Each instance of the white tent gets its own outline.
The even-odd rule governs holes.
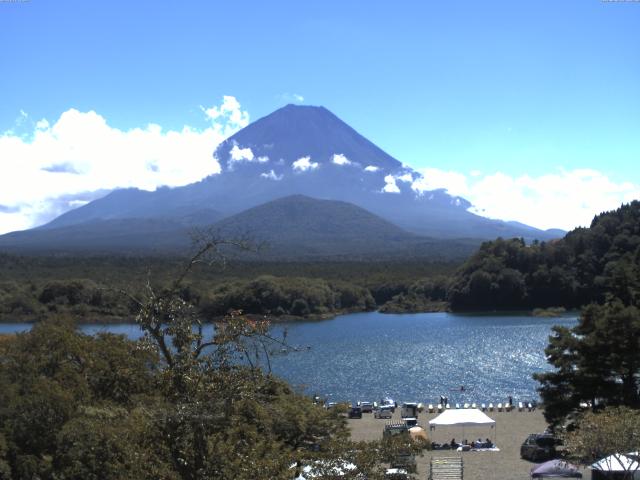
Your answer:
[[[429,422],[430,430],[434,430],[438,427],[462,427],[462,435],[465,436],[465,427],[478,427],[487,426],[493,429],[496,422],[478,409],[448,409]],[[495,431],[494,431],[494,444],[496,440]]]
[[[495,421],[478,409],[448,409],[429,422],[430,428],[433,429],[438,426],[459,426],[463,427],[480,426],[491,426],[495,425]]]
[[[593,470],[608,472],[637,472],[640,468],[638,461],[623,454],[613,454],[594,463],[589,467]]]

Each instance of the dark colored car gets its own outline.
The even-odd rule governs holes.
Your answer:
[[[361,401],[363,402],[359,402],[359,406],[362,408],[362,412],[365,413],[372,413],[374,408],[373,403],[371,402],[365,401]]]
[[[555,458],[556,454],[556,446],[559,445],[559,441],[552,434],[530,434],[521,446],[520,452],[521,458],[535,462],[541,462]]]
[[[351,418],[362,418],[362,408],[358,406],[352,406],[350,410],[349,409],[348,417]]]

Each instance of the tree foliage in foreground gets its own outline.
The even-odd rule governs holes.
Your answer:
[[[578,419],[576,428],[564,435],[564,443],[568,457],[583,464],[590,464],[613,455],[612,461],[628,467],[626,473],[626,478],[631,479],[638,468],[638,453],[640,449],[640,411],[627,408],[610,408],[598,413],[586,412]],[[625,462],[624,457],[635,452],[636,462]]]
[[[344,478],[382,478],[383,461],[405,448],[422,448],[402,441],[389,444],[350,442],[344,418],[320,407],[268,371],[268,353],[272,347],[287,348],[281,340],[270,336],[267,322],[249,319],[236,310],[229,313],[206,338],[198,308],[185,299],[183,283],[190,270],[216,250],[218,242],[205,243],[176,281],[161,290],[148,284],[144,296],[131,298],[139,310],[137,320],[145,336],[137,343],[109,333],[90,336],[79,333],[70,320],[62,318],[37,324],[32,330],[0,343],[0,480],[44,479],[49,480],[172,479],[190,480],[219,479],[290,479],[295,469],[308,464],[323,469],[351,463],[358,466]]]

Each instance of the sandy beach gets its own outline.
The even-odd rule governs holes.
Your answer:
[[[510,412],[486,412],[489,417],[496,421],[495,428],[483,427],[466,428],[458,427],[438,428],[434,431],[429,431],[428,422],[438,414],[421,413],[418,418],[419,423],[426,429],[431,440],[440,443],[449,442],[453,437],[458,441],[466,439],[491,438],[500,450],[499,452],[478,452],[426,451],[423,456],[417,458],[418,471],[415,478],[428,479],[430,461],[432,457],[453,456],[462,456],[464,464],[464,478],[483,480],[529,480],[531,468],[537,464],[520,459],[520,446],[529,433],[539,433],[545,430],[546,424],[541,410],[517,412],[517,409]],[[349,424],[353,440],[375,440],[381,438],[384,426],[389,420],[375,419],[373,414],[365,413],[362,419],[349,419]],[[400,409],[396,409],[392,421],[400,421]],[[589,478],[588,472],[584,472],[585,478]]]

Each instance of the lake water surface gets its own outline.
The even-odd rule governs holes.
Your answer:
[[[509,394],[516,400],[537,398],[536,383],[531,377],[533,373],[549,369],[544,353],[552,325],[574,326],[577,322],[577,315],[549,319],[518,315],[464,315],[444,313],[404,314],[384,314],[369,312],[339,316],[331,320],[275,325],[276,334],[286,328],[288,344],[301,347],[299,351],[272,358],[273,371],[293,384],[300,386],[309,394],[316,393],[338,401],[375,400],[386,394],[399,401],[437,402],[439,395],[447,395],[450,402],[503,402]],[[130,338],[138,338],[141,332],[135,323],[114,325],[85,325],[80,328],[90,334],[102,331],[124,334]],[[31,326],[23,324],[0,324],[0,333],[28,330]]]

